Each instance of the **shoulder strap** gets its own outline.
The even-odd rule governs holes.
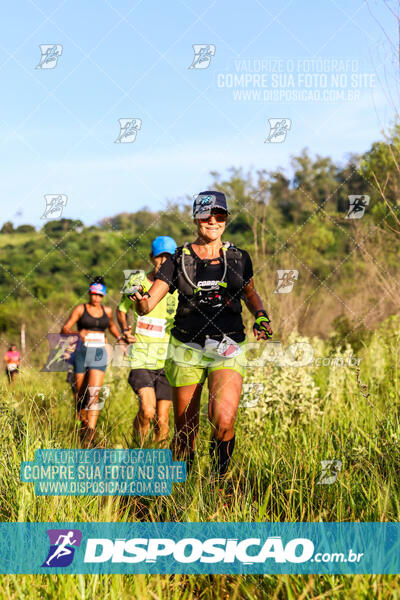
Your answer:
[[[180,265],[183,276],[188,284],[189,284],[196,292],[197,288],[194,282],[195,274],[195,260],[190,251],[189,246],[189,242],[187,242],[179,248],[180,252]]]
[[[235,259],[242,258],[243,255],[241,251],[233,244],[229,243],[229,247],[227,249],[227,256],[228,260],[230,258]]]
[[[173,258],[180,268],[182,264],[182,258],[186,245],[182,245],[182,246],[177,247],[173,256]],[[185,250],[185,254],[189,254],[191,257],[190,252],[187,248],[187,253]]]

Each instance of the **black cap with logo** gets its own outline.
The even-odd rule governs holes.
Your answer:
[[[203,216],[205,217],[210,215],[213,209],[221,209],[225,211],[229,214],[227,203],[225,195],[221,192],[215,191],[204,191],[197,195],[194,200],[193,207],[193,219],[199,216]]]

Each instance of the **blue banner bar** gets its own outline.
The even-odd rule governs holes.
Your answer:
[[[26,574],[53,573],[76,574],[92,573],[121,574],[135,573],[174,574],[400,574],[400,523],[0,523],[0,573]]]

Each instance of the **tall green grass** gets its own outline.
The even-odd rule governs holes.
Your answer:
[[[237,421],[237,444],[229,478],[233,488],[233,495],[218,493],[210,482],[206,389],[201,410],[201,428],[195,465],[187,483],[175,485],[170,497],[36,497],[32,485],[19,482],[19,469],[21,460],[33,460],[36,448],[77,447],[77,436],[71,392],[62,374],[46,374],[25,368],[14,386],[9,388],[4,377],[1,383],[0,426],[2,433],[0,457],[0,521],[186,521],[209,522],[232,521],[400,521],[400,429],[398,403],[400,318],[391,318],[382,324],[357,355],[362,359],[359,372],[355,367],[267,367],[248,373],[248,380],[264,381],[265,392],[255,408],[240,408]],[[103,598],[183,599],[240,598],[400,598],[400,579],[396,576],[165,576],[77,575],[21,576],[5,575],[0,577],[0,598],[66,598],[70,599]],[[108,369],[105,383],[112,387],[111,398],[100,417],[99,430],[108,446],[130,446],[132,421],[137,408],[137,402],[126,382],[127,369]],[[343,467],[333,485],[317,485],[321,472],[321,459],[341,459]],[[345,354],[352,351],[334,349],[320,340],[311,340],[318,356]]]

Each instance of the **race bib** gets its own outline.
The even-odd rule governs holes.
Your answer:
[[[8,362],[7,368],[9,371],[13,371],[17,369],[18,367],[19,366],[15,363],[10,362],[9,364]]]
[[[166,324],[167,323],[166,319],[160,318],[150,317],[145,315],[138,317],[136,324],[136,333],[151,337],[159,338],[163,338],[165,336]]]
[[[85,336],[85,340],[84,345],[87,347],[104,347],[105,345],[105,334],[102,332],[90,332]]]

